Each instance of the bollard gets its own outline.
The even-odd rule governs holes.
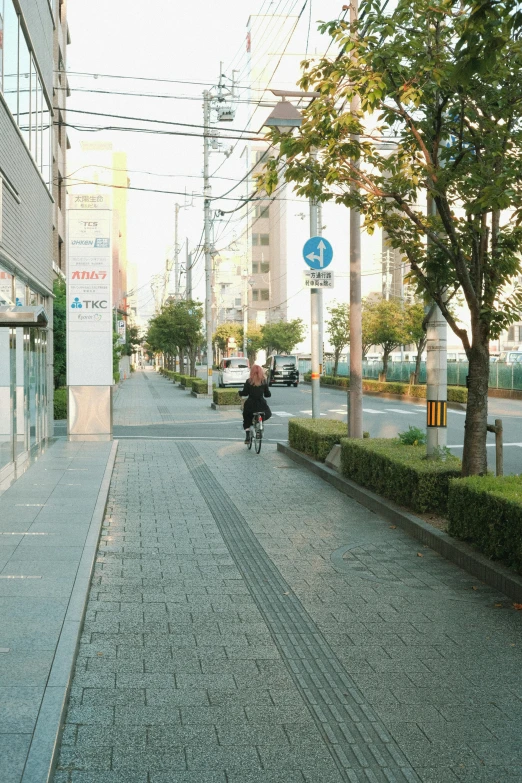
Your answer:
[[[495,434],[496,467],[496,476],[503,476],[503,425],[501,419],[496,419],[494,425],[487,425],[487,431]]]

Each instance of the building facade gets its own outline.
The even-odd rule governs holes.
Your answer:
[[[54,32],[61,4],[58,0],[0,0],[0,424],[0,492],[4,489],[29,462],[29,456],[46,442],[52,427],[52,381],[53,190],[52,179]]]

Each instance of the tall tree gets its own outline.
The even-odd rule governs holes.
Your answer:
[[[404,341],[415,344],[417,350],[416,363],[414,375],[414,381],[418,384],[422,354],[426,346],[427,339],[426,322],[426,315],[424,311],[424,305],[418,302],[404,306],[404,325],[407,339]]]
[[[249,322],[247,330],[247,355],[251,365],[255,362],[257,354],[263,347],[264,344],[263,339],[263,333],[261,328],[256,322]],[[241,341],[243,338],[243,334],[241,334]]]
[[[350,338],[350,322],[349,305],[346,303],[334,303],[326,308],[330,317],[327,322],[327,330],[330,342],[333,347],[334,360],[333,375],[337,376],[338,365],[340,356],[345,347],[349,344]]]
[[[263,325],[261,329],[262,332],[263,342],[267,352],[274,351],[278,353],[287,354],[292,352],[296,346],[304,339],[305,333],[305,326],[303,320],[298,318],[287,322],[283,321],[276,322]]]
[[[407,342],[407,333],[405,327],[405,314],[399,301],[379,299],[365,302],[364,307],[367,316],[365,342],[381,347],[383,351],[383,376],[386,377],[390,353],[396,348]]]
[[[64,279],[59,278],[54,281],[53,290],[55,297],[53,304],[53,356],[54,388],[57,389],[66,385],[66,287]]]
[[[234,338],[238,347],[242,344],[242,328],[239,323],[231,322],[219,324],[213,336],[213,343],[222,353],[226,353],[228,346],[228,342],[229,338]]]
[[[436,302],[454,333],[460,338],[469,361],[469,382],[463,454],[463,475],[481,474],[487,471],[486,443],[489,342],[522,316],[522,295],[515,282],[522,271],[519,251],[522,241],[522,102],[520,98],[520,75],[522,71],[522,43],[511,30],[499,39],[495,67],[458,79],[462,48],[458,48],[470,19],[469,7],[456,0],[399,0],[393,7],[385,0],[361,0],[359,21],[349,24],[341,19],[322,25],[339,47],[339,56],[305,64],[301,87],[321,92],[305,112],[303,123],[296,136],[271,133],[271,141],[279,143],[279,158],[286,158],[285,179],[296,182],[298,194],[338,202],[361,211],[368,231],[381,224],[391,242],[408,260],[418,292]],[[460,289],[468,309],[470,328],[463,326],[451,313],[451,302]],[[269,161],[261,184],[270,196],[278,180],[278,160]],[[361,111],[353,116],[349,109],[352,96],[359,95]],[[421,208],[427,194],[431,209]]]

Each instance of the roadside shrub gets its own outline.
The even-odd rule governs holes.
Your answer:
[[[465,387],[452,386],[448,386],[447,393],[448,397],[448,401],[462,403],[467,403],[468,393],[468,389]]]
[[[426,442],[426,431],[414,426],[410,425],[409,426],[408,430],[398,434],[398,438],[403,445],[409,445],[413,446],[424,445]]]
[[[237,406],[240,402],[240,398],[237,389],[218,389],[213,389],[213,403],[220,405],[232,405]]]
[[[67,387],[60,387],[54,391],[54,420],[62,420],[67,418]]]
[[[311,372],[306,372],[308,373],[304,373],[303,378],[304,381],[307,382],[311,382]]]
[[[114,371],[113,373],[113,377],[115,384],[118,384],[120,381],[120,372],[118,371]]]
[[[179,382],[182,388],[186,388],[191,386],[192,381],[195,380],[192,376],[187,375],[179,374]]]
[[[288,434],[290,446],[323,463],[334,444],[341,442],[341,438],[346,437],[347,426],[338,420],[293,418],[289,422]]]
[[[208,388],[207,379],[198,379],[200,378],[194,379],[193,377],[191,387],[193,392],[199,394],[207,394]]]
[[[405,446],[397,439],[374,439],[360,440],[343,438],[341,442],[341,471],[343,475],[361,485],[389,499],[418,512],[433,511],[446,512],[449,480],[460,475],[461,463],[458,458],[451,456],[444,460],[426,460],[426,450],[420,446]]]
[[[449,519],[448,532],[451,536],[474,543],[488,558],[498,560],[522,573],[522,476],[509,476],[497,477],[489,476],[475,476],[449,481],[448,513]]]

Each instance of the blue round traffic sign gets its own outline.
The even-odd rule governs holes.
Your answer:
[[[324,269],[330,264],[333,258],[333,249],[331,243],[321,236],[315,236],[307,240],[303,248],[303,257],[307,265],[313,269]]]

